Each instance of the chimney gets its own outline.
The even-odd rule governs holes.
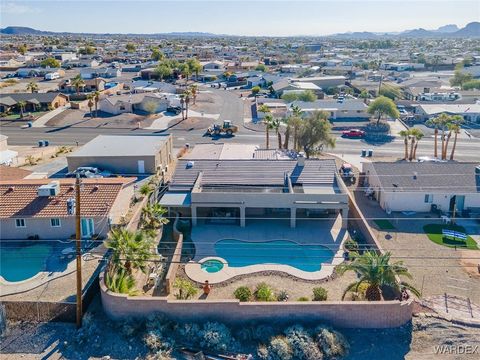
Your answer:
[[[297,159],[297,166],[302,167],[305,165],[305,158],[303,154],[304,153],[299,153]]]

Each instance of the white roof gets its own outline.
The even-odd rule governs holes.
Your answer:
[[[445,112],[454,114],[475,113],[480,113],[480,104],[421,104],[420,106],[427,114],[432,115],[441,113]]]

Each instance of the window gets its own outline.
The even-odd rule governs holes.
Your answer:
[[[25,219],[15,219],[15,224],[17,228],[25,228],[26,226],[26,224]]]
[[[425,194],[424,201],[426,203],[432,203],[433,201],[433,195],[431,194]]]
[[[61,227],[61,222],[59,218],[52,218],[50,219],[51,227]]]

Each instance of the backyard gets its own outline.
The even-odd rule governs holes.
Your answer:
[[[426,224],[423,228],[429,239],[436,244],[454,248],[465,248],[473,250],[479,250],[478,245],[472,237],[468,235],[466,229],[462,226],[457,225],[435,224]],[[442,233],[442,230],[451,230],[458,233],[462,234],[466,234],[466,240],[462,240],[458,238],[444,236]]]

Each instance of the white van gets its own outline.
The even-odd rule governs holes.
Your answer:
[[[44,80],[54,80],[60,78],[60,74],[56,72],[51,72],[53,73],[47,73],[44,78],[46,79]]]

